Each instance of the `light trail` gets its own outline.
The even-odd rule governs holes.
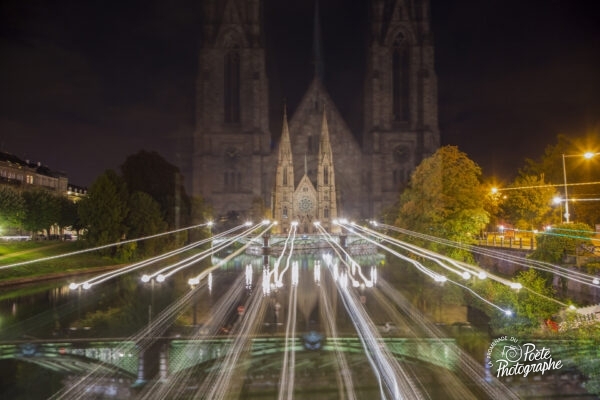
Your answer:
[[[409,251],[411,251],[426,258],[434,261],[439,265],[445,267],[439,260],[443,260],[463,269],[466,275],[461,276],[465,279],[470,279],[472,274],[482,279],[489,278],[513,289],[519,290],[523,288],[522,283],[510,281],[490,273],[477,266],[471,265],[460,261],[454,260],[442,255],[390,237],[363,227],[353,226],[355,228],[376,236],[385,241],[393,243]],[[469,291],[488,304],[502,311],[507,315],[513,315],[511,310],[504,309],[486,300],[471,289],[453,280],[446,278],[449,282],[459,286]],[[530,292],[553,302],[563,307],[569,307],[565,303],[527,288]],[[389,251],[389,248],[371,240],[371,239],[357,233],[366,240],[368,240]]]
[[[294,249],[294,245],[296,234],[297,228],[297,224],[292,224],[292,230],[290,231],[291,235],[291,243],[289,253],[286,259],[286,263],[285,267],[281,273],[279,271],[280,262],[285,253],[286,246],[284,244],[284,248],[280,256],[276,261],[273,270],[275,287],[279,288],[283,286],[282,279],[286,272],[289,268],[291,259]],[[287,239],[285,243],[287,245]]]
[[[87,249],[84,249],[76,251],[42,258],[38,259],[25,261],[2,266],[0,266],[0,269],[10,268],[45,261],[76,255],[108,248],[129,243],[136,242],[159,237],[176,233],[187,230],[194,229],[206,226],[212,226],[211,222],[207,223],[201,224],[170,231],[149,236],[127,240],[109,244]]]
[[[409,318],[407,314],[400,311],[402,308],[397,305],[382,292],[378,287],[370,291],[370,292],[377,303],[385,312],[388,316],[388,320],[393,322],[398,330],[402,327],[402,336],[406,337],[407,330],[412,338],[420,338],[428,336],[436,341],[430,339],[429,344],[435,346],[437,350],[431,355],[439,359],[444,359],[444,356],[451,360],[448,356],[448,350],[455,350],[454,346],[441,337],[434,336],[427,330],[421,328],[423,324],[420,321]],[[459,380],[453,368],[449,368],[443,377],[444,393],[447,398],[465,400],[478,400],[476,396]],[[419,383],[422,391],[427,391],[422,382],[411,368],[407,371],[413,374],[415,381]],[[399,336],[398,332],[393,336]],[[384,280],[384,287],[386,283]]]
[[[188,306],[193,296],[192,290],[172,303],[144,328],[134,335],[124,340],[123,343],[132,341],[138,344],[138,351],[142,354],[146,350],[171,326],[177,315],[183,312],[184,308]],[[85,396],[89,388],[98,384],[110,373],[106,372],[102,373],[102,366],[101,364],[82,377],[74,384],[67,388],[64,388],[52,396],[51,399],[79,399]],[[125,345],[116,348],[117,352],[121,352],[125,351]]]
[[[216,264],[204,270],[197,276],[189,279],[189,281],[202,281],[204,277],[205,277],[215,270],[226,264],[229,261],[243,252],[249,247],[253,244],[251,240],[247,243],[238,249],[234,252],[223,259]],[[264,229],[255,237],[259,238],[261,237],[272,228],[276,224],[273,222],[269,222],[265,229]],[[263,222],[259,225],[264,225],[267,223]]]
[[[297,309],[297,287],[298,283],[297,268],[297,261],[295,261],[295,272],[292,276],[288,300],[288,311],[287,316],[285,337],[284,354],[280,379],[279,392],[278,399],[281,400],[285,399],[289,400],[293,399],[294,385],[295,359],[295,341]]]
[[[487,249],[478,246],[470,245],[466,245],[448,240],[416,232],[410,231],[390,225],[382,224],[377,224],[374,226],[393,230],[400,233],[448,246],[462,249],[494,258],[512,262],[515,264],[528,268],[532,268],[553,273],[567,279],[572,280],[590,286],[598,286],[600,283],[600,279],[596,276],[573,270],[553,264],[541,261],[534,260],[521,257],[495,250]]]
[[[232,334],[234,337],[233,341],[222,360],[221,367],[213,372],[211,379],[207,378],[195,393],[194,398],[205,398],[218,400],[226,398],[238,398],[243,383],[243,379],[233,379],[234,374],[238,372],[240,377],[246,376],[239,371],[244,364],[239,362],[240,357],[250,349],[251,343],[251,338],[256,330],[257,326],[264,316],[266,309],[266,302],[262,302],[262,295],[259,295],[260,290],[255,290],[252,294],[245,306],[245,312],[239,326],[233,330]]]
[[[354,260],[350,254],[319,224],[315,222],[315,225],[336,253],[343,264],[347,266],[349,273],[347,277],[351,280],[354,287],[360,286],[360,282],[353,277],[358,272],[359,277],[362,279],[363,283],[366,287],[373,287],[373,281],[365,276],[362,271],[362,268],[358,262]],[[337,277],[337,270],[333,275]],[[337,249],[341,250],[341,255]]]
[[[162,281],[179,271],[197,263],[202,260],[217,253],[218,252],[230,246],[248,235],[257,228],[263,224],[261,223],[250,227],[245,231],[218,244],[200,253],[165,267],[155,272],[148,276],[148,279],[152,279],[156,277],[157,280]]]
[[[340,384],[345,390],[339,396],[340,399],[345,399],[352,400],[356,399],[354,384],[347,359],[345,353],[339,349],[339,346],[335,345],[335,352],[337,372],[337,379]],[[319,285],[319,291],[321,302],[323,306],[325,316],[324,320],[327,337],[332,338],[338,338],[339,336],[337,326],[335,323],[336,317],[332,310],[331,301],[323,285]]]
[[[424,398],[417,385],[398,363],[388,349],[380,345],[382,339],[378,334],[374,324],[360,303],[344,284],[344,278],[337,280],[336,285],[344,306],[354,325],[373,370],[378,379],[380,391],[380,397],[385,400],[389,396],[393,399],[420,399]]]
[[[111,271],[98,275],[80,283],[70,283],[69,288],[74,291],[80,287],[87,290],[93,286],[99,284],[116,277],[148,266],[155,263],[182,253],[200,245],[207,243],[214,239],[216,237],[220,237],[237,230],[241,229],[244,225],[239,226],[210,238],[203,239],[199,241],[157,256],[120,268],[115,271]]]
[[[490,399],[516,400],[519,398],[501,382],[495,378],[488,376],[485,370],[480,363],[473,359],[470,355],[455,344],[448,347],[448,350],[455,354],[460,364],[455,369],[458,373],[463,374],[474,383],[474,385],[484,391]],[[421,314],[397,289],[393,287],[385,280],[380,281],[379,288],[385,296],[391,300],[410,320],[414,324],[429,337],[434,338],[442,338],[446,336],[439,328]]]
[[[367,240],[393,255],[411,263],[420,271],[431,277],[437,282],[449,282],[464,287],[456,282],[427,268],[421,263],[392,249],[365,236],[355,232],[355,234]],[[491,305],[507,315],[511,315],[512,311],[501,307],[486,300],[484,300],[486,303]],[[495,277],[500,282],[510,287],[514,284],[514,283],[499,277]],[[347,228],[346,224],[342,224],[342,227]],[[361,228],[355,226],[353,228]],[[443,262],[438,264],[443,265]],[[377,232],[372,232],[379,234]],[[482,297],[478,295],[478,297]]]
[[[499,192],[504,191],[518,190],[529,189],[534,189],[545,188],[558,187],[563,188],[566,184],[548,184],[544,185],[537,185],[527,186],[515,187],[497,188],[494,189]],[[581,183],[567,183],[566,186],[579,186],[592,185],[596,185],[600,184],[600,182],[585,182]]]

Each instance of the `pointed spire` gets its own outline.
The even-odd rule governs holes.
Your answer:
[[[285,156],[291,157],[291,146],[289,130],[288,124],[287,113],[287,106],[284,101],[284,110],[281,139],[279,149],[279,158],[280,162]]]
[[[313,53],[315,69],[315,78],[318,78],[322,83],[324,78],[324,67],[322,49],[321,29],[319,11],[319,5],[318,0],[316,0],[315,5],[314,23],[313,42]]]
[[[331,152],[329,136],[327,119],[326,116],[326,112],[325,107],[323,107],[322,124],[321,128],[320,147],[320,152]]]

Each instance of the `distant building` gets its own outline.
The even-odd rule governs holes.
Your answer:
[[[51,191],[57,194],[67,195],[69,186],[68,183],[68,178],[66,174],[62,172],[54,171],[39,162],[33,163],[23,160],[18,157],[8,153],[0,151],[0,184],[13,186],[20,189],[41,188]]]
[[[326,230],[335,234],[341,229],[333,223],[337,217],[337,198],[334,165],[325,109],[324,110],[319,138],[317,164],[317,175],[316,182],[312,182],[308,174],[307,156],[305,159],[303,175],[297,185],[295,185],[293,156],[287,119],[287,114],[284,114],[283,126],[277,162],[273,206],[273,215],[278,224],[276,231],[287,234],[293,223],[297,223],[299,233],[314,233],[319,231],[314,225],[316,221]]]
[[[74,202],[77,202],[87,195],[87,188],[71,184],[69,184],[67,190],[67,197]]]
[[[370,218],[379,216],[398,200],[399,192],[407,183],[413,170],[425,158],[433,154],[440,145],[437,104],[437,79],[434,67],[434,51],[429,12],[429,0],[369,0],[367,43],[363,94],[363,127],[351,130],[325,87],[318,15],[315,11],[314,60],[314,78],[289,120],[290,143],[293,161],[288,167],[292,187],[297,189],[306,176],[313,184],[319,180],[319,146],[322,118],[325,111],[329,138],[336,175],[337,215],[347,218]],[[198,75],[196,83],[196,130],[194,134],[192,194],[203,197],[213,208],[217,216],[232,214],[248,217],[250,206],[259,198],[276,213],[283,213],[284,209],[274,203],[279,148],[282,144],[272,146],[269,85],[263,12],[264,0],[205,0],[204,4]]]

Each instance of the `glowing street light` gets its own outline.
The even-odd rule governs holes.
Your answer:
[[[599,154],[599,153],[587,152],[582,155],[568,155],[562,154],[562,165],[563,169],[564,187],[565,215],[566,224],[570,222],[570,218],[568,198],[567,181],[566,169],[565,158],[568,157],[579,157],[583,156],[586,159],[590,159]]]

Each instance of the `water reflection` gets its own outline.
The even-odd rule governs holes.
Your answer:
[[[400,392],[433,397],[462,398],[466,392],[478,398],[490,397],[486,390],[471,387],[471,377],[449,372],[458,361],[475,370],[483,365],[480,361],[490,338],[468,325],[466,309],[451,304],[438,284],[430,284],[389,261],[382,267],[384,259],[379,255],[360,257],[346,269],[332,256],[306,254],[291,259],[288,269],[275,269],[276,257],[239,256],[190,286],[189,279],[200,274],[202,267],[161,283],[154,280],[143,283],[139,274],[125,276],[87,290],[70,290],[64,282],[15,288],[6,292],[0,306],[3,342],[35,338],[64,340],[62,356],[79,354],[70,348],[77,339],[94,339],[82,342],[93,347],[82,353],[84,358],[89,354],[108,354],[105,339],[117,337],[122,340],[114,345],[109,354],[126,354],[137,363],[135,368],[117,378],[110,371],[96,372],[97,377],[76,395],[121,398],[139,397],[156,398],[193,398],[207,392],[214,398],[272,398],[283,393],[292,393],[298,398],[320,395],[332,397],[359,398],[395,397]],[[453,343],[418,341],[422,338],[437,338],[444,335],[419,312],[417,308],[446,325],[461,322],[452,330],[460,344],[477,357],[477,362],[467,363],[467,356],[453,347]],[[10,375],[11,384],[0,391],[21,396],[15,390],[24,386],[21,379],[46,374],[45,369],[12,359],[1,362],[2,369],[16,366],[27,373]],[[52,378],[53,392],[58,391],[57,380],[76,388],[78,380],[58,374]]]

